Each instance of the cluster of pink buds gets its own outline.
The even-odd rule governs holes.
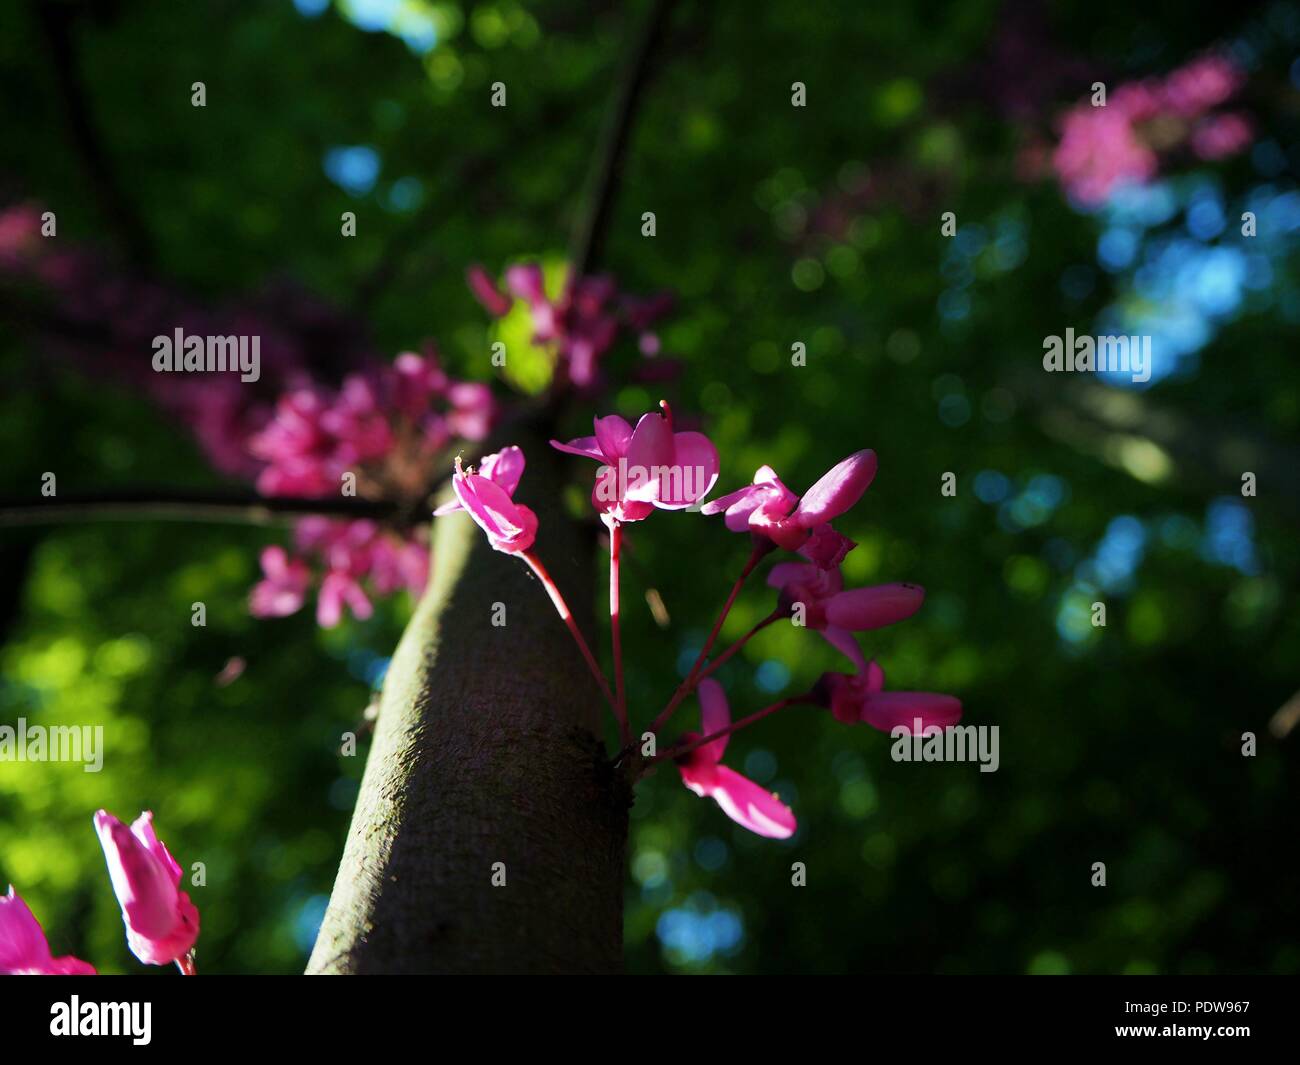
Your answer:
[[[263,578],[250,593],[250,612],[257,617],[287,616],[300,609],[320,573],[316,614],[317,623],[325,628],[336,626],[347,611],[362,621],[372,615],[371,595],[387,596],[405,588],[418,598],[427,584],[429,568],[428,546],[415,534],[400,535],[368,520],[344,520],[310,517],[296,523],[294,538],[297,555],[291,556],[281,545],[268,546],[260,556]]]
[[[154,832],[151,812],[146,811],[129,827],[102,809],[94,815],[94,825],[104,852],[112,886],[122,911],[128,945],[139,960],[152,965],[176,964],[183,974],[194,975],[193,948],[199,933],[199,913],[186,892],[180,890],[181,868]],[[96,975],[96,970],[89,964],[71,956],[53,957],[42,927],[24,901],[10,885],[7,896],[0,897],[0,974],[23,975]]]
[[[410,352],[399,355],[392,365],[370,373],[348,375],[336,391],[310,384],[288,391],[279,399],[272,419],[249,443],[250,451],[267,464],[256,481],[263,494],[308,497],[338,494],[346,474],[355,476],[358,496],[403,499],[417,497],[428,488],[423,479],[430,459],[458,439],[476,441],[487,436],[497,412],[489,389],[485,384],[452,380],[441,368],[434,353],[419,355]]]
[[[427,472],[435,458],[457,440],[479,441],[489,432],[496,417],[496,405],[486,385],[450,380],[433,355],[404,354],[378,373],[349,375],[336,392],[313,386],[294,389],[280,398],[273,419],[249,442],[252,452],[267,463],[257,480],[258,490],[268,495],[323,496],[346,489],[363,498],[415,501],[428,492]],[[319,583],[316,617],[322,627],[333,627],[348,612],[362,620],[372,614],[371,595],[385,596],[404,588],[419,597],[429,577],[427,547],[415,533],[399,534],[367,520],[333,520],[312,516],[296,523],[293,556],[282,546],[267,547],[260,558],[264,577],[251,593],[250,610],[256,616],[284,616],[300,610],[312,586]]]
[[[456,464],[453,486],[456,499],[435,511],[439,515],[462,509],[481,527],[495,550],[519,556],[542,582],[614,714],[624,746],[616,761],[644,770],[671,759],[691,792],[714,799],[730,819],[763,837],[788,838],[797,828],[794,815],[779,798],[721,763],[729,736],[780,710],[800,704],[826,708],[840,723],[864,723],[885,732],[923,733],[956,724],[962,714],[959,700],[943,694],[884,690],[884,669],[863,655],[856,635],[904,620],[921,608],[924,590],[905,582],[845,590],[840,564],[856,545],[831,525],[859,501],[876,474],[875,452],[862,450],[838,463],[801,496],[788,489],[770,467],[759,468],[750,485],[705,504],[720,472],[717,449],[703,433],[674,431],[671,411],[664,402],[661,413],[644,414],[635,427],[616,415],[594,419],[594,435],[551,445],[564,452],[599,461],[591,501],[610,533],[610,619],[614,685],[608,682],[561,593],[532,549],[539,531],[536,514],[515,499],[525,465],[523,452],[515,446],[481,459],[477,470]],[[620,619],[620,564],[624,524],[642,521],[656,510],[688,510],[724,515],[727,528],[751,537],[752,550],[695,662],[637,745],[632,739],[625,689]],[[825,672],[808,692],[783,698],[734,722],[722,687],[712,675],[760,630],[784,618],[818,632],[853,663],[854,673]],[[807,561],[781,561],[770,570],[767,583],[778,591],[776,608],[735,643],[714,656],[716,639],[744,584],[765,557],[779,548],[796,553]],[[700,732],[686,732],[661,753],[656,739],[682,702],[694,692],[701,706]]]
[[[1147,79],[1118,86],[1102,104],[1088,98],[1074,105],[1063,117],[1061,137],[1050,162],[1064,188],[1080,203],[1090,206],[1104,203],[1114,188],[1123,183],[1144,183],[1155,176],[1164,157],[1184,146],[1201,159],[1220,159],[1239,153],[1251,143],[1255,132],[1250,118],[1241,112],[1216,110],[1238,91],[1245,76],[1231,60],[1220,55],[1205,55],[1175,70],[1162,79]]]
[[[552,300],[546,293],[542,268],[533,262],[509,266],[501,286],[480,266],[471,266],[466,278],[473,295],[494,318],[508,314],[517,298],[528,306],[535,344],[553,349],[556,357],[556,385],[571,384],[581,392],[592,392],[603,380],[600,364],[623,331],[635,333],[640,354],[653,358],[660,354],[660,340],[652,326],[673,307],[671,294],[663,293],[644,299],[620,293],[614,279],[606,275],[578,277],[567,284],[560,299]],[[665,362],[663,366],[670,371],[674,368]]]

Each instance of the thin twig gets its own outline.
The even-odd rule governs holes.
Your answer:
[[[617,182],[621,170],[629,133],[641,99],[651,57],[660,41],[673,0],[654,0],[625,67],[625,76],[605,125],[588,182],[585,210],[577,217],[570,246],[571,279],[586,276],[600,259]]]
[[[801,695],[787,697],[746,716],[715,732],[686,741],[681,741],[653,758],[651,764],[680,757],[704,745],[733,734],[782,709],[795,705],[814,705],[814,695],[809,692]]]

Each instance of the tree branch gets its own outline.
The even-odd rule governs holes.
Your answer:
[[[0,500],[0,527],[49,525],[97,520],[216,522],[265,525],[283,523],[300,516],[317,515],[383,520],[404,518],[401,507],[392,501],[337,497],[319,499],[262,497],[249,490],[220,490],[196,491],[167,488],[116,489],[35,500],[31,498]]]
[[[600,259],[609,216],[630,130],[639,107],[651,57],[660,41],[673,0],[654,0],[641,31],[632,46],[623,81],[608,117],[589,177],[585,209],[577,218],[570,246],[570,259],[573,279],[586,275]]]
[[[139,266],[152,261],[152,242],[145,226],[118,179],[96,124],[81,75],[72,23],[77,13],[66,5],[34,0],[31,4],[32,15],[41,28],[51,53],[53,70],[66,115],[70,134],[87,176],[87,183],[99,201],[101,210],[109,223],[117,228],[132,261]]]

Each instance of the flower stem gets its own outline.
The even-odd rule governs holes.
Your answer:
[[[700,680],[710,676],[717,670],[747,643],[753,636],[786,615],[780,611],[774,611],[772,614],[763,619],[754,626],[742,637],[726,649],[703,669],[699,676]]]
[[[193,950],[180,958],[177,958],[175,962],[182,975],[189,976],[197,975],[197,971],[195,963]]]
[[[529,551],[519,554],[545,588],[557,612],[569,630],[601,691],[614,713],[622,732],[626,735],[627,725],[626,720],[612,694],[608,684],[560,591],[539,559]]]
[[[669,719],[682,700],[693,691],[700,678],[700,671],[745,581],[766,554],[766,550],[755,546],[742,572],[735,582],[714,625],[687,676],[678,687],[671,699],[652,724],[649,731],[656,734]]]
[[[699,737],[683,744],[676,745],[657,755],[651,762],[656,762],[676,758],[688,753],[703,745],[741,730],[780,710],[793,705],[811,704],[813,700],[812,692],[808,692],[801,695],[786,697],[735,722],[725,728],[703,737]]]
[[[621,524],[616,518],[608,518],[610,534],[610,578],[609,599],[617,708],[621,726],[621,741],[626,744],[630,738],[627,710],[620,621],[620,594],[622,529]]]

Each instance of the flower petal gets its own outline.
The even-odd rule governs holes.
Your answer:
[[[846,655],[855,665],[860,673],[867,669],[867,664],[864,656],[853,633],[846,629],[828,624],[821,632],[822,636],[834,647]]]
[[[792,836],[797,826],[793,812],[773,794],[761,786],[727,767],[719,765],[714,771],[711,795],[729,818],[758,835],[770,838],[784,839]]]
[[[917,719],[922,733],[932,727],[945,728],[956,724],[961,719],[962,707],[958,699],[949,695],[924,692],[891,691],[872,694],[865,699],[861,720],[885,733],[901,726],[915,735]]]
[[[525,468],[525,457],[521,447],[510,445],[493,454],[484,457],[480,460],[479,469],[480,474],[499,486],[512,496],[517,488]]]
[[[719,459],[717,449],[703,433],[688,431],[673,434],[673,474],[666,484],[661,484],[657,505],[664,509],[681,509],[692,505],[707,496],[717,481],[719,470]]]
[[[562,443],[554,439],[550,441],[551,446],[562,452],[589,458],[602,462],[606,461],[595,436],[575,438],[567,443]]]
[[[864,493],[874,477],[877,469],[877,459],[874,451],[867,449],[853,454],[832,468],[805,493],[795,512],[800,523],[808,528],[829,521],[850,509]]]
[[[617,415],[594,418],[595,439],[603,457],[608,463],[626,454],[633,432],[632,426],[624,419]]]
[[[909,617],[919,609],[924,599],[924,588],[903,582],[841,591],[826,602],[825,613],[829,624],[854,631],[864,631],[889,625]]]

